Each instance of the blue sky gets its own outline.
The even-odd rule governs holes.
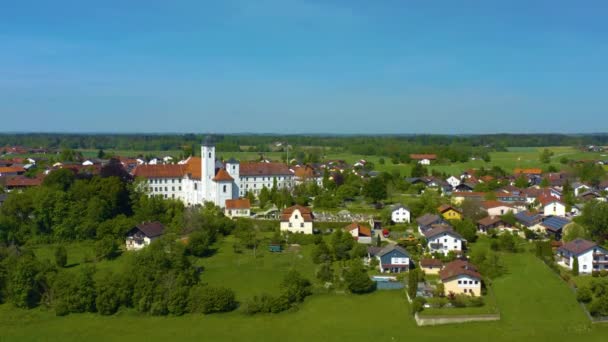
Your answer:
[[[0,17],[0,131],[104,132],[321,133],[465,133],[608,132],[608,1],[456,1],[260,0],[178,1],[135,0],[125,1],[35,1],[21,0],[2,3]]]

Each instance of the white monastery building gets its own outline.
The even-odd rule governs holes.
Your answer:
[[[275,183],[278,189],[285,188],[292,189],[294,182],[294,177],[287,165],[281,163],[267,162],[254,162],[240,163],[233,158],[224,163],[216,161],[215,146],[208,136],[201,146],[201,157],[190,157],[186,160],[175,164],[138,165],[133,172],[134,176],[146,179],[146,183],[150,196],[159,196],[181,200],[187,205],[203,204],[205,202],[212,202],[216,205],[224,208],[227,200],[237,199],[246,195],[249,190],[257,196],[264,186],[271,189]]]

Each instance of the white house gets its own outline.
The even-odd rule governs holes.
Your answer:
[[[232,218],[237,217],[250,217],[251,214],[250,210],[251,206],[249,199],[245,198],[241,198],[237,199],[229,199],[225,201],[225,207],[224,212],[225,216]]]
[[[541,204],[541,212],[546,216],[553,216],[566,217],[566,208],[565,204],[558,199],[551,197],[543,197],[538,199]]]
[[[133,228],[127,233],[126,242],[126,250],[139,250],[147,246],[153,241],[160,237],[164,231],[164,226],[159,222],[146,222],[138,225]]]
[[[411,159],[418,162],[419,164],[424,165],[430,165],[432,160],[433,162],[435,159],[436,161],[437,157],[435,154],[410,154],[410,159]]]
[[[588,186],[584,184],[580,183],[576,183],[572,186],[575,197],[577,197],[581,194],[587,191],[591,190],[592,189]]]
[[[608,250],[591,241],[578,238],[565,244],[557,250],[558,264],[572,270],[574,262],[574,258],[578,258],[579,269],[579,273],[590,273],[594,271],[608,270]]]
[[[289,232],[296,233],[313,234],[313,224],[314,216],[312,212],[309,208],[302,206],[298,205],[294,205],[294,206],[284,209],[281,215],[280,222],[280,231],[284,231]]]
[[[481,296],[482,281],[481,276],[478,272],[475,266],[464,260],[455,260],[443,266],[445,267],[439,272],[439,276],[444,286],[444,292],[446,295],[450,293],[459,294],[465,294],[475,296]]]
[[[459,184],[460,186],[461,181],[460,179],[454,176],[450,176],[450,177],[446,179],[446,182],[452,186],[454,188],[456,188]]]
[[[409,223],[411,219],[411,214],[409,208],[406,207],[400,204],[397,204],[391,208],[391,221],[395,223]]]
[[[85,166],[90,166],[95,164],[90,160],[84,160],[86,161],[82,162],[82,165]]]
[[[427,240],[427,247],[430,253],[438,252],[447,255],[451,251],[457,252],[461,251],[466,240],[456,232],[449,226],[444,224],[440,224],[438,225],[434,225],[432,229],[428,230],[424,234]]]
[[[276,184],[278,189],[286,188],[291,189],[293,185],[293,176],[286,165],[281,163],[270,163],[254,162],[241,164],[234,159],[230,159],[226,163],[216,162],[215,155],[215,146],[208,136],[201,147],[201,157],[190,157],[186,160],[173,164],[138,165],[133,171],[133,175],[146,180],[145,186],[150,196],[179,199],[187,205],[194,205],[212,202],[217,206],[225,207],[226,200],[242,198],[250,191],[256,195],[265,187],[270,189]]]

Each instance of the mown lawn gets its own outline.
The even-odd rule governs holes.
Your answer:
[[[298,311],[247,317],[240,309],[232,313],[211,315],[188,315],[181,317],[153,317],[140,315],[130,311],[123,311],[114,316],[106,317],[95,314],[74,314],[64,317],[56,317],[53,312],[42,308],[30,310],[13,309],[9,304],[0,305],[0,341],[123,341],[164,341],[169,340],[192,341],[234,341],[238,340],[257,341],[369,341],[403,341],[407,340],[442,341],[449,335],[451,341],[563,341],[568,340],[605,341],[608,334],[608,325],[591,324],[581,310],[567,286],[543,264],[529,253],[503,255],[509,270],[508,274],[494,281],[493,286],[502,321],[431,327],[417,327],[409,313],[409,306],[402,291],[381,291],[368,295],[328,294],[309,297]],[[204,281],[234,288],[240,300],[252,294],[264,291],[272,292],[276,290],[282,276],[292,265],[310,278],[315,267],[308,260],[309,248],[303,248],[301,253],[264,254],[255,260],[250,254],[234,254],[230,240],[224,240],[218,253],[211,257],[199,260],[206,268],[202,276]]]

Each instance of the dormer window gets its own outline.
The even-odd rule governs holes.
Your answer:
[[[295,216],[295,219],[297,219],[299,218],[298,214],[295,214],[294,218]]]

